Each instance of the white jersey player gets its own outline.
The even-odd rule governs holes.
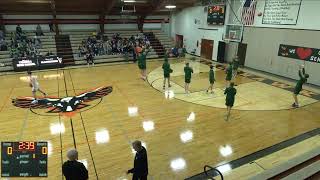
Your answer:
[[[39,82],[37,81],[36,77],[32,76],[32,72],[30,71],[28,71],[29,81],[29,85],[32,89],[32,93],[35,100],[37,99],[36,97],[36,93],[37,91],[41,92],[45,97],[47,94],[41,90],[39,86]]]

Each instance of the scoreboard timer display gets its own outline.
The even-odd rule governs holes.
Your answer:
[[[224,25],[225,17],[225,6],[223,5],[216,5],[208,7],[207,23],[210,25]]]
[[[23,142],[1,142],[1,177],[47,177],[48,142],[35,142],[25,141]]]

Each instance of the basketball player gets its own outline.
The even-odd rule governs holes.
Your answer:
[[[239,64],[239,60],[238,56],[235,56],[233,59],[232,67],[233,71],[233,80],[234,78],[233,82],[234,81],[237,75]]]
[[[139,68],[141,72],[141,78],[144,80],[146,80],[146,58],[148,51],[148,49],[147,51],[143,45],[142,50],[139,54],[138,63]]]
[[[211,65],[210,64],[209,79],[210,84],[206,92],[207,92],[208,94],[210,89],[212,94],[213,92],[213,87],[215,80],[215,78],[213,68],[215,66]]]
[[[230,81],[232,80],[233,71],[232,62],[229,62],[229,64],[227,68],[226,69],[226,87],[227,89],[230,85]]]
[[[27,73],[29,77],[29,85],[32,89],[32,93],[34,98],[33,104],[34,103],[38,102],[35,100],[37,100],[36,93],[37,91],[41,92],[44,96],[48,95],[40,89],[39,84],[36,78],[37,77],[32,76],[32,72],[30,71],[27,72]]]
[[[303,65],[301,65],[299,71],[299,75],[300,79],[298,81],[295,87],[293,95],[294,99],[295,102],[292,105],[292,107],[296,108],[300,107],[299,106],[298,98],[297,97],[300,92],[302,89],[303,84],[307,82],[307,80],[309,77],[309,75],[307,74],[305,74],[305,70]]]
[[[226,121],[228,121],[230,116],[231,108],[233,107],[235,99],[235,94],[236,96],[237,91],[234,87],[234,83],[232,82],[231,82],[229,87],[225,89],[224,95],[225,93],[226,95],[226,102],[225,104],[227,107]]]
[[[171,87],[170,80],[170,73],[174,72],[173,71],[170,67],[170,65],[168,61],[168,58],[165,57],[165,60],[162,66],[163,71],[164,75],[163,89],[165,90],[166,81],[168,82],[168,86],[169,88]]]
[[[185,79],[185,93],[188,94],[189,92],[189,85],[191,81],[191,77],[193,72],[193,70],[190,66],[189,68],[189,63],[186,63],[186,66],[184,67]]]

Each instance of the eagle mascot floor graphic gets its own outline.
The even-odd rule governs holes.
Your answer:
[[[113,88],[110,86],[102,86],[89,91],[84,92],[75,96],[65,97],[61,98],[55,97],[43,97],[35,99],[36,98],[30,97],[20,97],[13,99],[12,100],[13,105],[17,107],[24,108],[29,108],[33,113],[33,109],[48,109],[47,113],[58,113],[62,115],[68,116],[72,116],[81,109],[91,106],[88,103],[95,100],[100,99],[112,92]]]

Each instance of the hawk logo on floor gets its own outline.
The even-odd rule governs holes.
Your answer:
[[[100,87],[90,91],[85,92],[75,96],[69,97],[60,98],[52,97],[47,97],[39,98],[36,100],[32,97],[23,97],[17,98],[12,100],[13,105],[17,107],[23,108],[38,109],[48,109],[50,110],[46,113],[60,113],[67,116],[72,116],[79,110],[89,106],[87,103],[94,100],[102,98],[112,92],[113,88],[111,86],[108,86],[104,87]]]

